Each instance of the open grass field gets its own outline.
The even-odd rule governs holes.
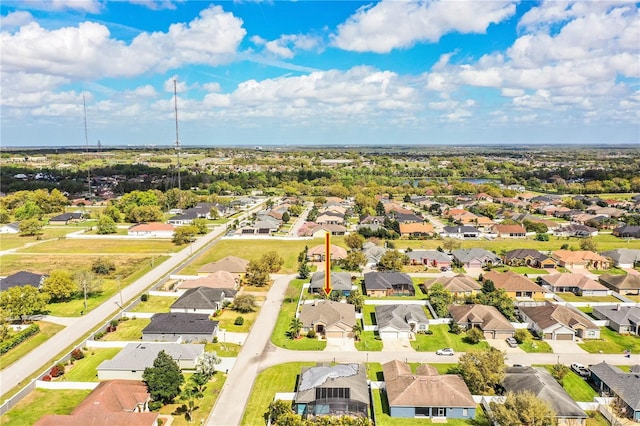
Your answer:
[[[120,348],[97,348],[97,349],[84,350],[85,358],[74,362],[73,366],[66,366],[64,377],[66,381],[76,382],[98,382],[97,372],[97,368],[103,361],[111,359],[122,349]]]
[[[485,341],[481,341],[475,345],[464,342],[465,333],[457,334],[450,333],[448,325],[433,325],[428,328],[434,333],[430,335],[420,334],[416,334],[416,340],[410,342],[412,346],[416,351],[434,352],[439,349],[446,347],[452,348],[458,352],[465,352],[471,349],[489,349],[489,344]]]
[[[102,340],[109,341],[130,341],[141,340],[142,336],[142,331],[146,326],[150,324],[151,320],[144,318],[139,318],[135,319],[130,319],[126,321],[121,321],[117,326],[116,331],[108,333],[104,336]]]
[[[123,239],[115,240],[106,238],[104,239],[93,239],[89,240],[75,239],[67,239],[44,242],[21,250],[21,252],[34,254],[45,253],[90,254],[157,254],[174,253],[185,247],[178,246],[168,240],[129,240]]]
[[[619,299],[611,295],[599,296],[578,296],[573,293],[569,292],[558,292],[557,295],[561,297],[564,301],[569,302],[584,302],[588,303],[603,302],[619,303],[620,301]]]
[[[640,353],[640,337],[631,335],[621,335],[614,331],[606,327],[601,327],[600,339],[594,339],[584,340],[584,342],[579,344],[581,348],[590,353],[603,353],[618,354],[622,353],[626,350],[630,350],[632,354],[636,354]]]
[[[184,406],[186,403],[176,398],[175,403],[166,405],[159,410],[160,414],[169,414],[173,415],[173,426],[199,425],[205,423],[214,404],[217,399],[226,379],[226,375],[218,372],[212,378],[208,383],[204,392],[204,397],[196,401],[196,408],[193,414],[192,422],[187,421],[184,414]],[[185,380],[188,378],[185,374]]]
[[[40,328],[40,332],[32,336],[17,346],[0,356],[0,369],[4,369],[43,343],[58,332],[64,328],[64,326],[44,321],[36,321]]]
[[[75,408],[91,391],[89,390],[52,390],[36,389],[0,418],[0,423],[4,426],[19,426],[32,425],[43,416],[47,414],[70,414]]]
[[[154,296],[150,295],[147,301],[141,302],[132,309],[131,312],[159,313],[167,313],[170,311],[170,307],[178,298],[177,296],[173,297],[158,296]]]
[[[315,365],[315,363],[301,363],[288,363],[282,364],[266,369],[258,375],[252,389],[241,424],[245,426],[265,426],[265,421],[263,415],[267,412],[269,405],[277,392],[294,392],[297,379],[302,367]]]
[[[63,237],[69,233],[77,231],[77,228],[49,228],[45,227],[43,230],[43,234],[38,237],[34,236],[21,236],[18,234],[0,234],[0,251],[1,251],[19,248],[31,244],[42,244],[48,240],[57,240]]]

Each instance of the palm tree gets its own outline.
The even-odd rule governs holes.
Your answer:
[[[354,335],[355,340],[360,340],[360,337],[363,330],[362,327],[358,321],[352,328],[352,331]]]
[[[303,325],[301,320],[298,319],[300,318],[294,317],[291,321],[290,325],[289,330],[291,333],[292,338],[298,338],[300,334],[300,331]]]

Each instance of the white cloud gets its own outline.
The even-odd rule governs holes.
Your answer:
[[[17,11],[15,12],[9,13],[5,16],[0,16],[0,25],[3,29],[7,30],[11,30],[27,24],[33,21],[33,16],[29,12],[23,11]]]
[[[98,0],[31,0],[23,2],[19,2],[20,7],[32,10],[59,11],[68,10],[72,10],[90,13],[99,13],[103,7],[103,3]]]
[[[514,97],[523,96],[525,92],[524,90],[520,89],[506,88],[502,88],[501,93],[502,96],[507,97]]]
[[[148,8],[152,10],[161,10],[165,9],[174,10],[176,9],[175,3],[177,2],[170,0],[129,0],[129,2],[133,4],[137,4]],[[184,1],[180,1],[181,4]]]
[[[362,7],[344,23],[338,26],[337,34],[332,35],[334,45],[345,50],[365,52],[387,53],[394,49],[410,47],[418,42],[437,42],[441,36],[449,32],[472,33],[485,33],[490,24],[501,22],[515,13],[515,1],[426,1],[422,0],[402,1],[385,0],[373,6]]]
[[[265,43],[265,48],[270,52],[280,57],[288,59],[293,58],[294,54],[294,51],[306,50],[310,50],[319,46],[320,44],[320,39],[316,37],[305,35],[283,35],[279,38]]]

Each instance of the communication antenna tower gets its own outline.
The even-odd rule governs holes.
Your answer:
[[[175,140],[175,148],[177,155],[177,171],[178,185],[178,189],[181,190],[181,185],[180,162],[180,143],[178,129],[178,114],[177,91],[177,82],[175,78],[173,79],[174,87],[174,98],[175,120],[176,137]]]
[[[83,92],[83,99],[84,121],[84,126],[85,142],[87,157],[87,162],[89,159],[89,145],[88,138],[87,119],[87,115],[86,102],[85,93]],[[91,164],[87,163],[87,173],[88,181],[89,199],[92,199],[91,178],[90,165]]]

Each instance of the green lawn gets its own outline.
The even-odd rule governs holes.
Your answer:
[[[376,332],[370,331],[365,331],[361,333],[360,340],[355,342],[355,346],[358,351],[381,351],[383,347],[383,343]]]
[[[236,357],[239,353],[242,348],[240,345],[233,343],[226,342],[226,343],[220,341],[217,343],[207,343],[205,346],[205,352],[216,352],[219,357]]]
[[[326,346],[326,341],[322,341],[315,339],[311,339],[304,337],[300,339],[293,340],[288,337],[289,328],[292,319],[295,315],[295,311],[299,293],[305,280],[295,279],[290,282],[287,294],[297,294],[289,301],[285,300],[282,305],[274,330],[271,336],[272,343],[283,348],[295,350],[323,350]]]
[[[563,389],[576,401],[587,402],[591,402],[594,397],[598,396],[597,392],[581,377],[572,371],[571,371],[563,378]],[[553,367],[552,365],[545,365],[545,367],[550,374]]]
[[[625,297],[638,303],[640,303],[640,295],[625,295]]]
[[[561,297],[564,301],[569,302],[584,302],[588,303],[599,302],[610,302],[615,303],[620,301],[619,299],[611,295],[599,296],[578,296],[573,293],[569,292],[558,292],[557,295]]]
[[[585,340],[584,343],[578,344],[581,348],[590,353],[603,353],[618,354],[622,353],[626,350],[630,350],[634,354],[640,353],[640,337],[631,335],[621,335],[614,331],[606,327],[601,327],[600,339],[593,339]]]
[[[105,360],[112,359],[122,348],[97,348],[99,349],[84,350],[85,358],[74,362],[73,366],[66,366],[65,374],[64,377],[66,381],[91,382],[98,381],[97,372],[97,367]]]
[[[253,386],[252,391],[247,404],[241,424],[244,426],[265,426],[265,421],[263,416],[267,411],[269,406],[277,392],[294,392],[297,379],[302,367],[307,366],[314,366],[316,363],[301,363],[288,363],[282,364],[266,369],[258,375]]]
[[[619,268],[614,267],[609,269],[603,270],[589,270],[591,273],[599,275],[607,274],[616,275],[625,275],[628,273],[627,272]]]
[[[116,331],[108,333],[104,336],[102,340],[109,341],[130,341],[141,340],[142,336],[142,331],[146,326],[150,324],[151,320],[146,318],[139,318],[135,319],[130,319],[126,321],[121,321],[117,326]]]
[[[244,333],[248,332],[255,321],[257,317],[259,308],[258,306],[254,312],[246,313],[241,313],[227,308],[222,311],[221,315],[213,318],[213,320],[219,321],[219,328],[232,332],[240,332]],[[237,317],[242,316],[244,319],[243,325],[235,325],[234,323]],[[221,332],[219,334],[218,338],[222,338]]]
[[[48,322],[40,321],[36,321],[40,328],[40,332],[32,336],[4,354],[0,355],[0,369],[4,369],[43,343],[58,332],[64,328],[64,326]]]
[[[541,275],[548,274],[548,270],[540,269],[529,267],[516,267],[512,266],[510,267],[504,266],[506,267],[495,268],[494,270],[501,272],[512,271],[520,274],[535,275]]]
[[[586,412],[589,416],[586,421],[586,426],[610,426],[610,423],[603,415],[596,411],[586,411]]]
[[[362,319],[365,325],[376,325],[375,310],[375,305],[368,305],[364,304],[362,310]]]
[[[47,253],[86,254],[155,254],[175,253],[185,247],[177,246],[170,241],[160,240],[118,240],[116,244],[112,239],[93,239],[89,242],[85,240],[75,239],[64,239],[44,242],[21,250],[21,252],[38,254]]]
[[[30,393],[15,406],[0,418],[0,423],[4,426],[17,426],[32,425],[43,416],[47,414],[70,414],[73,410],[91,391],[89,390],[54,390],[36,389]]]
[[[416,340],[411,342],[412,347],[417,351],[434,352],[438,349],[449,347],[458,352],[465,352],[470,349],[489,349],[489,345],[486,341],[482,341],[475,345],[464,342],[465,332],[458,335],[449,332],[449,325],[433,325],[428,328],[434,333],[430,335],[420,334],[416,334]]]
[[[166,405],[159,410],[159,414],[173,414],[173,420],[172,425],[176,426],[199,425],[205,423],[217,399],[226,379],[226,374],[217,372],[208,383],[204,392],[204,397],[196,401],[196,409],[193,413],[193,417],[192,422],[188,422],[185,417],[183,407],[186,404],[177,397],[174,404]],[[185,375],[185,381],[187,384],[189,375]]]
[[[530,338],[518,346],[523,350],[528,353],[552,353],[553,351],[550,345],[546,341]]]
[[[170,306],[179,298],[176,296],[169,297],[161,296],[153,296],[149,295],[147,301],[141,302],[132,309],[131,312],[163,313],[167,313],[170,312]]]

